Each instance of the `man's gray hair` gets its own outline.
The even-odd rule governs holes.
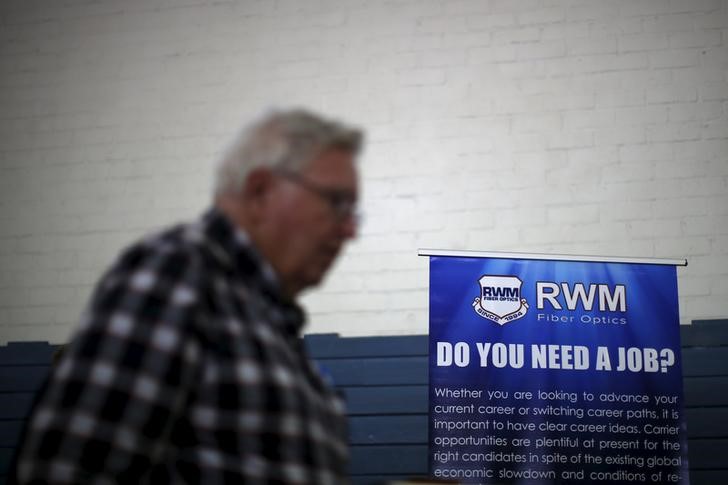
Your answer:
[[[275,111],[268,114],[242,132],[225,153],[218,167],[215,184],[215,195],[238,192],[251,170],[260,167],[266,167],[276,170],[299,172],[313,159],[327,149],[341,149],[356,155],[361,149],[363,135],[360,130],[302,109],[285,111]]]

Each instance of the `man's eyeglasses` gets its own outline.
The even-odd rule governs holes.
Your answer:
[[[276,171],[275,173],[284,178],[300,186],[318,196],[330,206],[337,220],[342,221],[351,218],[354,223],[358,224],[361,218],[357,211],[357,203],[355,198],[350,191],[344,190],[339,190],[321,186],[294,172],[286,171]]]

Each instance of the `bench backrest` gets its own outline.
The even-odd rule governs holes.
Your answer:
[[[347,397],[350,420],[351,468],[352,480],[355,485],[374,484],[415,476],[427,476],[428,470],[428,336],[340,337],[334,334],[306,336],[305,341],[313,357]],[[728,320],[703,320],[681,328],[685,400],[688,429],[688,445],[691,485],[713,485],[728,482],[728,393]],[[47,373],[56,347],[45,343],[31,342],[0,345],[0,485],[4,484],[8,466],[30,406]]]
[[[415,476],[427,476],[428,469],[428,336],[413,336],[342,338],[332,334],[307,336],[306,341],[313,357],[330,373],[335,383],[347,396],[350,416],[352,461],[352,480],[356,485],[373,484]],[[728,484],[728,370],[728,320],[702,320],[681,328],[683,364],[683,377],[688,435],[690,485]]]

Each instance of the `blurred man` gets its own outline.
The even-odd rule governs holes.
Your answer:
[[[355,160],[361,145],[361,132],[302,110],[272,113],[249,128],[224,156],[217,176],[214,205],[198,222],[170,229],[130,247],[100,281],[76,337],[67,348],[40,397],[30,421],[15,465],[17,483],[230,483],[329,484],[346,482],[348,454],[344,407],[338,395],[327,386],[309,360],[300,339],[305,316],[295,300],[302,290],[320,283],[347,240],[355,236],[358,187]]]

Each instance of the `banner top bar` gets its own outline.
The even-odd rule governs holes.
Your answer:
[[[646,264],[685,266],[688,264],[686,259],[633,258],[605,256],[574,255],[556,254],[523,253],[513,252],[490,252],[463,250],[418,249],[418,256],[466,257],[477,258],[512,259],[539,260],[549,260],[583,262],[604,262],[613,263]]]

